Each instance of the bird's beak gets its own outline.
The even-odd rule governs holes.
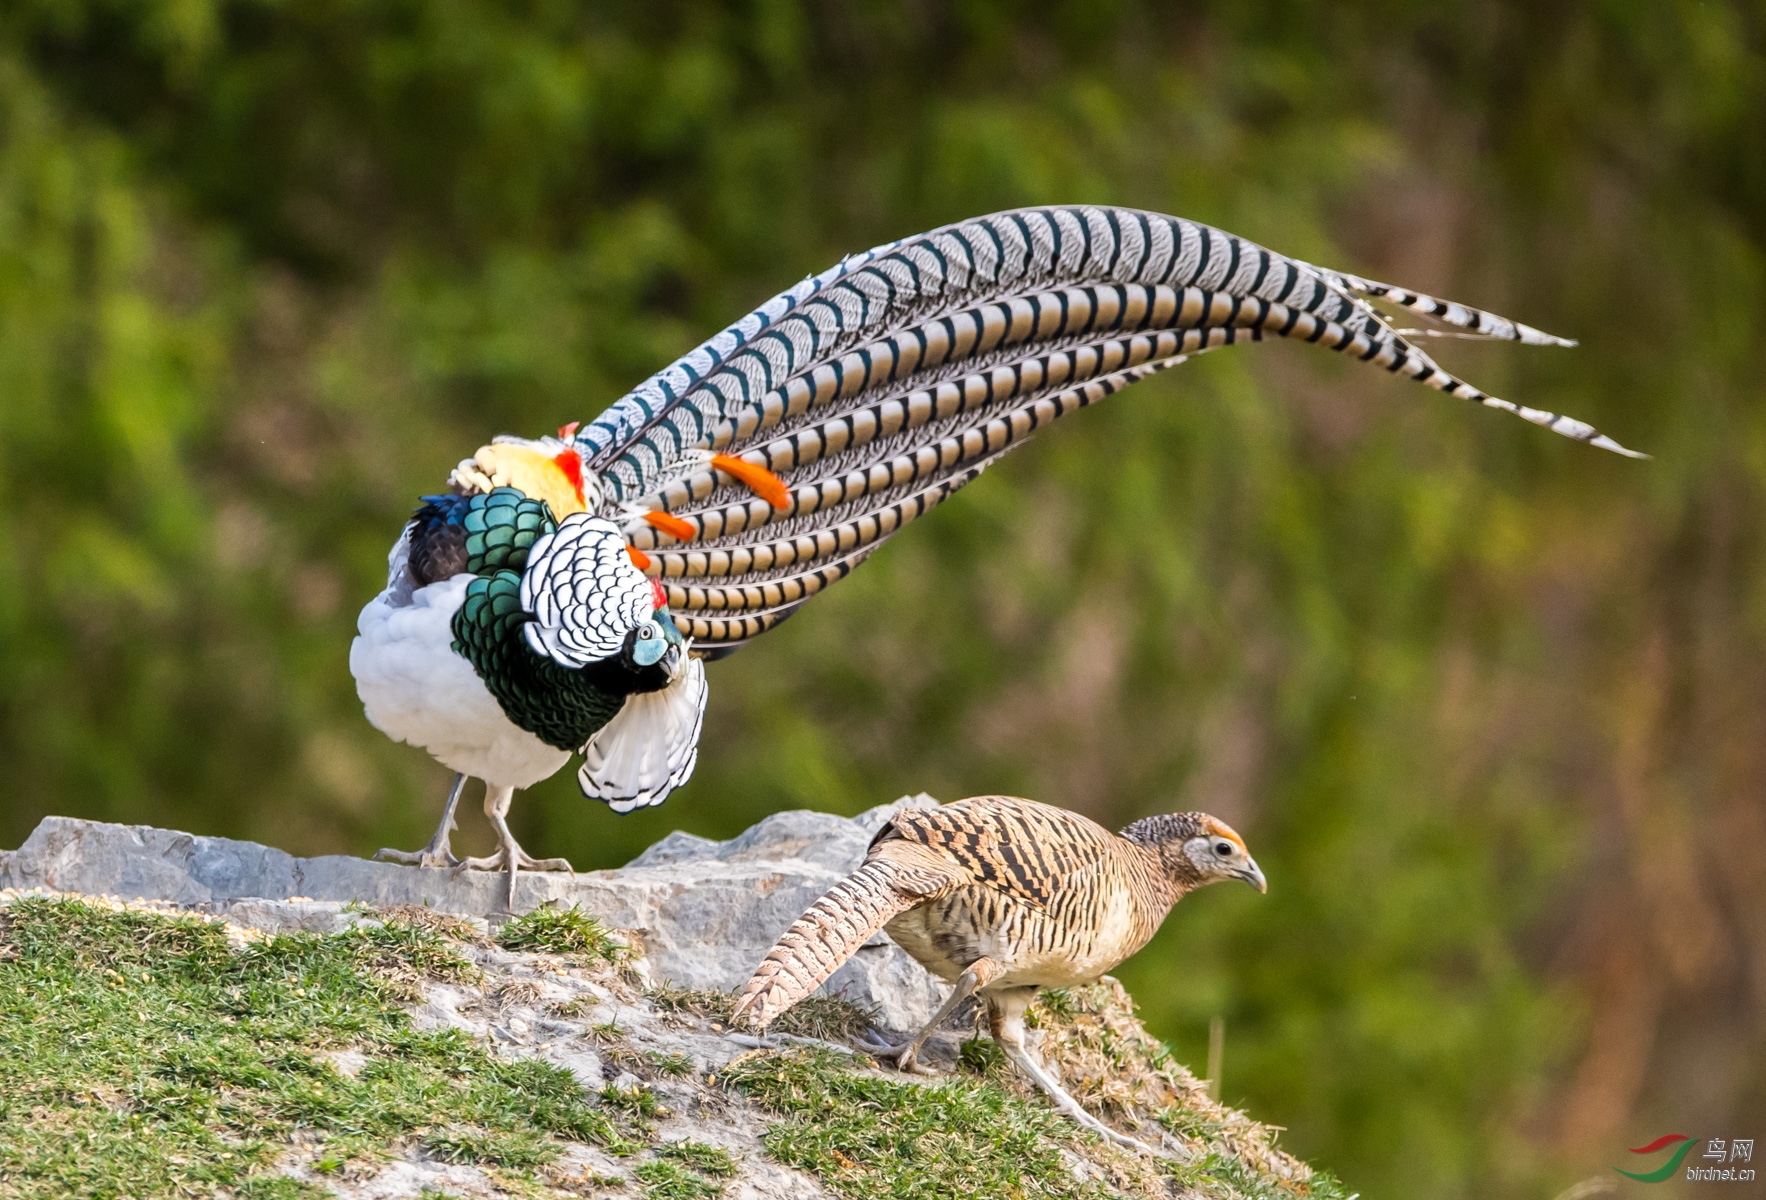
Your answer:
[[[1244,880],[1253,886],[1261,893],[1267,893],[1267,885],[1265,877],[1255,862],[1248,859],[1245,867],[1234,872],[1235,876]]]
[[[671,644],[664,653],[662,663],[666,676],[671,684],[678,680],[684,667],[687,657],[682,646]]]

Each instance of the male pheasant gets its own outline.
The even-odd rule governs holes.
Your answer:
[[[1558,346],[1572,343],[1487,312],[1287,258],[1243,239],[1181,218],[1119,208],[1065,207],[1014,211],[969,220],[860,253],[778,296],[639,386],[587,426],[566,425],[555,439],[498,438],[458,466],[446,495],[426,498],[392,550],[387,589],[364,609],[349,660],[370,720],[393,737],[421,746],[460,774],[435,837],[423,852],[384,856],[424,864],[453,864],[447,835],[465,775],[482,778],[501,849],[464,867],[506,867],[537,866],[502,823],[511,796],[582,754],[581,790],[621,811],[660,802],[692,772],[706,692],[702,663],[773,627],[1036,430],[1200,352],[1270,335],[1302,339],[1614,452],[1632,453],[1581,421],[1494,398],[1442,370],[1413,340],[1438,330],[1397,330],[1369,300],[1409,308],[1465,336]]]
[[[1236,877],[1265,892],[1265,878],[1237,833],[1202,812],[1161,815],[1134,822],[1117,835],[1073,812],[1027,800],[992,795],[895,814],[873,839],[863,865],[821,897],[783,933],[740,994],[732,1019],[760,1029],[812,992],[881,928],[925,968],[955,986],[933,1019],[908,1043],[884,1052],[910,1071],[927,1037],[965,998],[978,993],[987,1006],[991,1032],[1010,1060],[1079,1123],[1112,1140],[1144,1150],[1085,1111],[1024,1047],[1023,1014],[1039,988],[1091,983],[1145,945],[1181,896],[1209,883]]]

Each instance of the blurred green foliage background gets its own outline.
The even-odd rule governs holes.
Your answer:
[[[1154,811],[1206,807],[1245,831],[1273,886],[1200,893],[1123,972],[1156,1029],[1199,1066],[1210,1016],[1227,1020],[1226,1091],[1371,1198],[1547,1195],[1670,1127],[1753,1137],[1766,1110],[1766,423],[1756,360],[1766,327],[1766,10],[1757,3],[1526,0],[1463,4],[1135,3],[453,0],[11,0],[0,9],[0,743],[6,771],[0,843],[15,846],[46,812],[158,824],[323,852],[420,843],[438,812],[447,773],[366,725],[345,665],[356,610],[382,586],[385,553],[416,498],[494,432],[539,433],[593,415],[641,378],[788,284],[868,245],[1004,206],[1075,201],[1126,203],[1203,219],[1289,253],[1479,304],[1582,341],[1575,351],[1441,343],[1445,365],[1502,396],[1587,419],[1656,459],[1625,462],[1298,344],[1225,351],[1148,382],[1038,438],[776,633],[711,669],[713,696],[697,778],[660,810],[622,819],[579,797],[567,772],[516,801],[517,832],[533,852],[614,866],[673,827],[724,837],[785,806],[853,812],[904,793],[1018,792],[1120,823]],[[489,845],[475,813],[460,843]]]

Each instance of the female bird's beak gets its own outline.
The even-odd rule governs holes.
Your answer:
[[[1266,879],[1254,860],[1247,859],[1245,867],[1233,872],[1234,876],[1244,880],[1249,883],[1261,893],[1267,893],[1267,886]]]

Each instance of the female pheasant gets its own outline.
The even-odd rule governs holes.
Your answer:
[[[926,1027],[903,1046],[875,1048],[910,1072],[927,1037],[964,999],[976,993],[986,1004],[993,1036],[1009,1059],[1076,1121],[1111,1140],[1146,1150],[1087,1113],[1024,1047],[1023,1015],[1038,989],[1093,982],[1149,942],[1174,904],[1189,891],[1224,879],[1240,879],[1265,892],[1265,878],[1237,833],[1206,813],[1182,813],[1145,818],[1114,834],[1079,814],[1027,800],[988,795],[936,808],[900,810],[878,831],[861,866],[820,898],[786,930],[760,964],[738,999],[731,1019],[760,1029],[813,991],[881,928],[929,971],[955,986]]]
[[[1437,330],[1397,330],[1369,299],[1418,311],[1465,336],[1564,346],[1571,342],[1476,309],[1287,258],[1233,235],[1180,218],[1113,207],[1066,207],[1006,212],[962,222],[860,253],[780,295],[651,378],[586,426],[568,425],[553,439],[498,438],[459,465],[447,495],[426,498],[391,551],[388,587],[363,610],[349,660],[370,720],[391,736],[423,747],[460,774],[435,837],[423,852],[383,856],[428,865],[454,864],[447,835],[465,775],[483,778],[500,851],[461,866],[509,869],[511,899],[517,867],[566,867],[528,859],[503,825],[510,797],[582,753],[581,790],[621,811],[661,802],[693,769],[706,691],[702,664],[770,629],[1039,428],[1198,353],[1270,335],[1303,339],[1614,452],[1633,454],[1583,422],[1491,397],[1441,369],[1412,339]]]

